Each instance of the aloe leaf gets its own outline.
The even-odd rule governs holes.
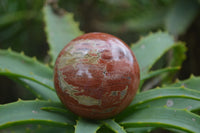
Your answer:
[[[196,100],[200,100],[200,92],[199,92],[195,90],[189,89],[182,87],[165,87],[167,88],[162,88],[154,89],[147,91],[142,92],[136,95],[133,101],[130,106],[136,106],[140,104],[142,104],[146,102],[152,101],[156,99],[165,98],[176,97],[192,99]]]
[[[77,115],[76,115],[70,111],[65,108],[55,107],[50,106],[48,107],[43,107],[40,109],[47,111],[58,113],[67,115],[67,117],[74,120],[77,119]]]
[[[82,33],[79,29],[79,24],[73,20],[73,14],[65,12],[61,15],[62,14],[56,14],[53,10],[50,5],[45,5],[43,9],[44,19],[44,21],[46,25],[45,30],[47,35],[47,39],[50,49],[49,53],[52,59],[52,65],[53,65],[59,53],[64,47],[67,44],[73,39],[78,36],[82,34]]]
[[[126,128],[126,131],[129,133],[149,133],[154,129],[156,128],[154,127],[137,127],[133,128],[134,127],[130,128]]]
[[[27,56],[26,56],[22,53],[20,54],[16,52],[9,50],[0,50],[0,75],[12,76],[13,77],[18,78],[22,78],[31,80],[44,86],[52,90],[54,90],[53,83],[53,73],[52,69],[36,60],[36,58],[31,58]]]
[[[64,113],[70,114],[68,113],[72,114],[71,113],[70,111],[65,109],[66,108],[61,108],[55,107],[49,106],[51,107],[41,107],[42,110],[51,111],[52,112],[63,113],[66,114]]]
[[[195,90],[200,91],[200,77],[196,77],[192,75],[189,79],[184,80],[180,81],[180,80],[175,81],[177,82],[169,86],[177,87],[182,86],[184,86],[185,88],[189,88]]]
[[[120,120],[120,124],[126,128],[126,127],[130,128],[131,127],[149,127],[153,126],[154,127],[158,127],[173,128],[192,133],[196,132],[195,133],[200,131],[200,125],[199,127],[200,120],[200,116],[197,115],[190,112],[186,110],[181,110],[163,107],[157,107],[153,108],[146,108],[140,109],[136,111],[127,117],[125,117],[121,122]]]
[[[180,69],[180,67],[166,67],[168,68],[157,69],[159,70],[150,71],[148,74],[144,75],[140,75],[142,76],[140,80],[147,80],[148,79],[156,76],[164,73],[176,71]]]
[[[136,106],[138,107],[136,108],[152,107],[157,107],[166,106],[172,108],[183,109],[187,109],[189,111],[193,111],[200,110],[200,107],[199,100],[190,99],[186,98],[182,98],[178,97],[179,98],[174,98],[167,97],[165,98],[155,99],[155,100],[144,103]]]
[[[149,9],[147,10],[145,12],[143,7],[142,11],[140,11],[141,14],[136,13],[132,13],[131,15],[136,14],[138,15],[130,18],[127,18],[121,22],[119,23],[118,23],[115,21],[106,22],[98,24],[101,26],[102,31],[112,32],[115,33],[120,32],[120,27],[121,29],[122,25],[125,25],[124,28],[127,31],[145,31],[149,31],[153,29],[157,28],[162,25],[163,21],[164,21],[165,15],[167,10],[164,8],[158,11],[152,8],[151,9],[150,11]],[[133,12],[129,10],[129,14],[131,12]],[[136,5],[132,5],[132,7],[134,6]],[[141,4],[140,7],[142,7]],[[124,11],[123,14],[125,14]]]
[[[127,20],[125,23],[126,26],[128,30],[137,31],[148,31],[158,27],[159,26],[161,26],[163,22],[165,15],[162,14],[166,14],[166,9],[162,8],[164,9],[159,10],[159,13],[157,10],[153,9],[149,10],[145,12],[144,12],[137,17],[132,18]],[[121,27],[120,26],[119,24],[118,27],[115,28]],[[114,25],[116,23],[115,21]]]
[[[102,122],[109,128],[116,133],[126,133],[126,132],[123,127],[113,120],[109,119],[107,120],[103,120]]]
[[[168,62],[169,66],[174,67],[181,67],[181,66],[183,62],[186,58],[185,52],[186,54],[187,49],[184,43],[182,42],[177,42],[175,46],[174,44],[174,47],[173,47],[168,55],[169,59],[168,57],[169,64]],[[176,71],[173,71],[169,73],[164,73],[166,74],[162,75],[163,82],[161,83],[168,83],[172,82],[172,78],[173,80],[175,73],[176,75]]]
[[[194,0],[190,1],[186,0],[177,0],[169,11],[169,13],[167,15],[165,25],[166,25],[166,29],[172,34],[176,36],[181,34],[185,32],[188,27],[192,22],[197,14],[198,14],[199,10],[199,6],[198,2]]]
[[[60,101],[57,95],[56,96],[56,92],[51,90],[44,86],[35,82],[33,82],[33,81],[22,78],[16,78],[18,79],[14,79],[14,80],[22,85],[35,95],[38,99],[46,100],[50,100],[53,101],[58,102]]]
[[[84,118],[79,118],[81,119],[77,120],[77,124],[75,126],[75,133],[96,133],[99,128],[101,127],[101,123],[97,121],[82,119]]]
[[[184,42],[177,42],[176,45],[174,45],[173,49],[172,47],[172,52],[170,56],[171,60],[170,59],[169,65],[173,67],[176,66],[181,66],[183,62],[186,58],[186,54],[185,54],[187,50],[187,48]]]
[[[156,61],[166,52],[173,46],[174,42],[174,41],[173,37],[166,33],[160,32],[156,32],[158,33],[151,34],[145,37],[140,39],[138,42],[131,46],[131,48],[133,51],[138,61],[140,67],[141,73],[141,77],[146,74],[148,73],[148,72]]]
[[[34,123],[30,124],[28,124],[22,125],[12,126],[5,129],[0,130],[1,133],[52,133],[56,132],[61,133],[74,133],[74,129],[73,126],[69,125],[67,125],[64,127],[59,127],[55,125],[45,125]]]
[[[3,27],[12,23],[14,23],[21,20],[24,20],[32,18],[35,16],[36,16],[36,12],[32,11],[29,11],[29,13],[26,9],[26,11],[19,11],[7,13],[3,15],[1,15],[0,22],[0,27]]]
[[[41,101],[37,100],[31,101],[24,101],[20,100],[16,102],[3,105],[0,105],[0,117],[1,115],[0,122],[0,129],[4,129],[13,126],[20,125],[37,123],[38,124],[50,125],[55,126],[55,125],[59,127],[64,127],[67,125],[71,125],[75,124],[75,121],[67,117],[68,114],[64,115],[63,114],[55,113],[43,110],[40,109],[43,107],[48,107],[50,106],[59,108],[63,108],[63,106],[61,103],[57,103],[48,101]]]
[[[187,133],[189,132],[178,130],[179,129],[168,128],[164,128],[174,133]]]
[[[118,115],[116,116],[116,120],[124,119],[122,118],[126,116],[127,116],[133,112],[135,108],[146,107],[146,106],[150,106],[152,105],[147,103],[151,102],[153,105],[154,103],[154,101],[156,101],[164,99],[164,103],[167,107],[171,107],[173,106],[175,101],[167,101],[169,98],[169,100],[172,98],[181,98],[185,100],[188,99],[193,100],[200,101],[200,92],[195,90],[189,89],[182,87],[165,87],[167,88],[154,89],[147,91],[142,92],[136,95],[134,99],[130,105],[129,107],[128,107],[122,112]],[[154,105],[155,107],[156,105],[156,104]],[[179,102],[181,102],[180,100]]]

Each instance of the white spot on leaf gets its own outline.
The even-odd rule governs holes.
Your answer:
[[[33,109],[32,113],[37,114],[38,112],[34,110]]]
[[[145,45],[141,45],[141,48],[144,49],[145,47]]]
[[[174,104],[173,100],[169,99],[168,99],[166,103],[167,108],[168,107],[172,107]]]

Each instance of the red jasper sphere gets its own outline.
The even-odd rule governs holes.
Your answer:
[[[111,117],[119,113],[130,104],[134,97],[138,88],[140,80],[140,73],[138,63],[133,53],[127,45],[121,40],[116,37],[109,34],[103,33],[89,33],[78,37],[73,40],[63,48],[56,60],[54,71],[54,84],[58,95],[64,105],[73,112],[78,115],[86,118],[93,119],[103,119]]]

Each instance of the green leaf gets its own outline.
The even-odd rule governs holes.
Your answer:
[[[153,108],[146,108],[140,109],[136,111],[127,117],[126,117],[121,121],[120,122],[121,125],[127,127],[152,127],[150,126],[159,127],[163,127],[179,129],[183,131],[185,131],[193,133],[195,132],[196,133],[200,131],[200,125],[199,127],[200,120],[200,116],[194,114],[186,110],[181,110],[168,108],[162,107],[157,107]]]
[[[42,110],[53,112],[63,114],[65,115],[68,114],[68,118],[73,119],[73,120],[77,119],[77,115],[73,113],[69,110],[65,109],[67,108],[54,107],[50,106],[48,107],[41,107]]]
[[[129,133],[149,133],[154,129],[156,128],[153,127],[137,127],[133,128],[126,128],[126,131]]]
[[[164,128],[174,133],[189,133],[187,132],[176,129],[168,128]]]
[[[162,25],[165,15],[162,14],[166,14],[166,9],[164,8],[158,11],[152,8],[152,9],[145,12],[141,14],[140,15],[133,18],[129,19],[125,22],[125,28],[126,26],[128,30],[137,31],[147,31],[151,30],[155,28],[157,28]],[[119,24],[118,27],[120,26]]]
[[[171,57],[170,63],[169,65],[173,67],[176,66],[181,66],[183,62],[186,58],[186,54],[185,54],[187,50],[187,48],[184,42],[177,42],[176,45],[174,45],[173,49],[172,47],[172,52],[170,56],[171,56],[170,59]]]
[[[171,50],[168,55],[168,61],[169,66],[174,67],[181,67],[183,62],[186,58],[185,52],[186,54],[187,49],[184,43],[182,42],[177,42]],[[168,83],[173,81],[170,79],[173,79],[175,74],[176,74],[176,71],[172,71],[174,72],[166,73],[162,76],[163,80],[163,83],[166,83],[164,82]]]
[[[54,65],[54,63],[57,57],[60,52],[64,47],[66,45],[73,39],[78,36],[82,34],[78,27],[79,24],[73,20],[73,14],[65,12],[62,14],[56,14],[53,10],[50,5],[45,5],[43,9],[44,19],[44,21],[46,25],[45,30],[47,35],[47,39],[50,49],[49,53],[52,59],[52,65]]]
[[[190,99],[188,98],[184,98],[176,97],[178,98],[170,97],[166,97],[162,98],[156,99],[152,101],[151,101],[138,105],[137,104],[137,108],[152,107],[157,107],[166,106],[172,108],[183,109],[187,109],[189,111],[193,111],[200,110],[200,106],[199,102],[200,102],[199,100]]]
[[[169,32],[170,33],[176,36],[183,34],[190,25],[194,19],[197,14],[198,14],[199,10],[198,11],[199,7],[198,2],[195,0],[177,0],[174,4],[169,11],[169,12],[166,18],[166,23],[165,21],[166,28]]]
[[[174,43],[174,39],[169,34],[161,32],[156,32],[158,33],[151,34],[146,37],[142,38],[135,44],[131,46],[131,48],[133,51],[136,57],[140,67],[141,73],[141,77],[148,73],[148,72],[156,61],[166,52],[172,47]]]
[[[84,118],[80,118],[77,122],[77,123],[75,127],[75,133],[96,133],[97,130],[101,127],[101,123],[97,121],[82,119]]]
[[[157,96],[152,93],[148,91],[140,93],[141,94],[136,95],[136,96],[132,103],[134,105],[133,103],[138,103],[137,108],[145,107],[149,106],[151,107],[166,106],[179,109],[186,109],[190,111],[193,111],[200,110],[200,107],[199,100],[193,98],[185,97],[190,95],[187,94],[195,93],[198,94],[200,90],[199,88],[200,84],[200,77],[191,76],[189,79],[182,81],[178,81],[175,83],[169,86],[161,88],[161,89],[168,88],[179,87],[172,90],[173,95],[169,94],[166,94],[170,92],[165,92],[161,93],[160,91],[160,88],[159,90],[155,89],[149,91],[155,91],[158,95],[158,96]],[[183,86],[185,88],[183,92],[182,90]],[[139,104],[139,102],[141,99],[141,104]],[[161,90],[161,91],[165,91],[166,90]],[[159,94],[160,95],[162,96],[159,97]],[[142,99],[144,100],[142,103]],[[178,92],[179,90],[181,92]],[[191,94],[193,95],[192,97],[195,95]],[[188,88],[190,89],[185,89]],[[165,93],[164,95],[162,94]],[[176,90],[177,92],[175,92]],[[177,90],[178,88],[178,91]],[[187,91],[189,92],[186,92]],[[186,94],[183,94],[184,93]]]
[[[152,105],[147,103],[151,102],[153,105],[155,101],[162,99],[165,99],[162,103],[164,102],[166,107],[171,107],[173,106],[175,101],[172,101],[169,99],[173,98],[183,98],[183,100],[189,99],[191,100],[195,100],[199,102],[200,100],[200,92],[195,90],[189,89],[182,87],[167,87],[165,88],[154,89],[147,91],[142,92],[138,94],[137,94],[132,102],[129,107],[128,107],[122,112],[117,116],[116,115],[116,120],[119,120],[128,115],[132,113],[133,113],[134,109],[136,108],[140,108],[145,106],[145,107],[150,105],[150,106]],[[169,98],[167,99],[165,98]],[[181,102],[180,100],[179,102]],[[155,106],[156,104],[154,105]]]
[[[187,88],[195,90],[200,91],[200,77],[196,77],[192,75],[190,78],[182,81],[177,80],[176,83],[175,83],[169,86],[178,87],[183,86]]]
[[[146,102],[152,101],[156,99],[164,98],[169,97],[167,98],[172,97],[189,98],[189,99],[200,100],[200,92],[199,92],[195,90],[189,89],[182,87],[165,87],[167,88],[162,88],[154,89],[147,91],[142,92],[136,95],[133,101],[130,106],[136,106],[140,104],[142,104]]]
[[[142,74],[141,76],[141,80],[145,80],[144,81],[148,79],[156,76],[161,75],[162,81],[162,82],[167,83],[169,83],[173,78],[177,71],[178,70],[180,69],[182,64],[186,57],[185,55],[186,49],[186,48],[185,44],[181,42],[178,42],[174,44],[171,49],[169,53],[168,54],[167,62],[168,60],[167,66],[166,68],[162,68],[150,71],[146,74]]]
[[[31,123],[33,124],[20,125],[8,127],[8,128],[0,130],[1,133],[52,133],[56,132],[61,133],[74,133],[74,129],[73,126],[69,125],[67,125],[64,127],[59,127],[55,125],[44,125],[35,123]]]
[[[42,111],[43,110],[54,112],[61,113],[65,114],[65,113],[69,114],[69,113],[73,115],[75,114],[73,114],[68,110],[67,110],[64,108],[60,108],[49,106],[51,107],[41,107]]]
[[[17,78],[13,80],[19,83],[22,85],[35,95],[38,99],[49,100],[53,101],[58,102],[60,101],[55,91],[53,91],[44,86],[30,80],[25,79],[21,78]]]
[[[27,10],[25,11],[20,11],[12,12],[1,15],[0,22],[0,27],[2,27],[10,24],[15,23],[18,21],[30,19],[34,17],[35,15],[36,17],[36,11],[35,13],[32,9],[32,11],[27,11]]]
[[[109,128],[116,133],[126,133],[126,132],[123,127],[113,120],[109,119],[101,121]]]
[[[35,124],[33,123],[48,125],[53,126],[64,127],[67,125],[71,125],[75,124],[75,121],[70,119],[66,116],[71,115],[69,114],[62,115],[58,113],[54,113],[47,111],[41,110],[42,107],[48,107],[50,106],[60,108],[64,108],[62,104],[60,103],[56,103],[48,101],[41,101],[37,100],[31,101],[22,101],[20,100],[16,102],[3,105],[0,105],[0,117],[1,115],[0,122],[0,129],[2,129],[13,126],[19,125],[30,124]]]
[[[180,67],[166,67],[168,68],[159,69],[154,71],[150,71],[148,74],[144,75],[143,74],[140,80],[146,80],[153,77],[157,76],[157,75],[165,73],[170,72],[176,71],[180,69]]]
[[[54,90],[53,79],[53,73],[52,69],[36,60],[36,58],[31,58],[27,56],[26,56],[22,53],[20,54],[10,50],[0,50],[0,75],[1,75],[11,76],[17,78],[22,78],[31,80],[44,86],[52,90]]]
[[[163,25],[163,23],[165,16],[167,10],[164,8],[158,11],[152,8],[150,10],[148,9],[144,12],[144,7],[142,10],[134,14],[138,16],[130,17],[133,14],[131,10],[130,10],[126,13],[131,13],[129,16],[129,17],[122,21],[118,22],[116,20],[112,21],[108,21],[101,23],[99,21],[98,25],[100,25],[102,30],[102,31],[113,32],[111,33],[116,33],[122,31],[119,29],[123,27],[124,31],[134,31],[141,32],[147,31],[147,32],[151,30],[159,27]],[[122,20],[121,18],[118,20]],[[125,14],[124,11],[123,14]],[[115,15],[118,16],[120,15]],[[145,7],[147,8],[149,7]],[[139,14],[140,13],[142,14]]]

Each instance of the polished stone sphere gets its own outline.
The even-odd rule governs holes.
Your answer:
[[[62,50],[57,58],[55,65],[54,72],[54,83],[56,91],[60,99],[65,106],[73,112],[78,115],[86,118],[93,119],[103,119],[112,117],[119,113],[129,105],[133,99],[136,93],[139,86],[140,78],[140,72],[138,63],[132,51],[123,41],[116,37],[109,34],[103,33],[89,33],[78,37],[73,40],[66,45]]]

